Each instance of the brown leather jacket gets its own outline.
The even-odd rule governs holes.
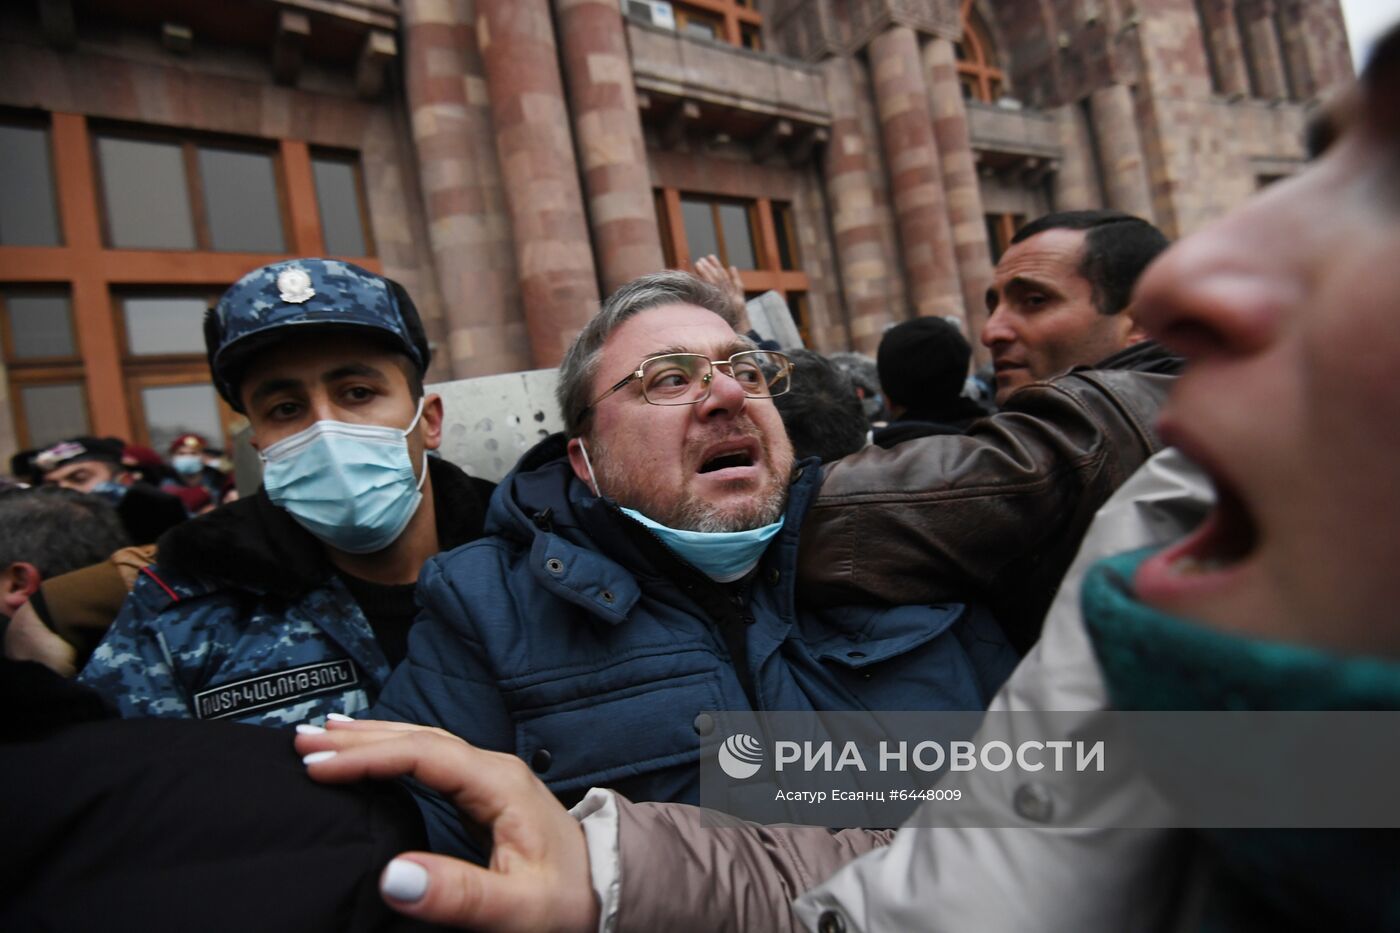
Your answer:
[[[1020,652],[1034,643],[1053,594],[1096,510],[1123,481],[1161,447],[1152,424],[1182,361],[1149,340],[1112,355],[1093,368],[1081,367],[1044,384],[1033,384],[1015,393],[999,414],[974,424],[968,434],[917,438],[888,449],[873,447],[828,465],[820,494],[803,524],[798,576],[805,596],[828,602],[907,604],[978,600],[991,607]]]

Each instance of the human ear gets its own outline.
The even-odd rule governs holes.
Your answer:
[[[0,601],[4,606],[6,617],[10,616],[29,600],[30,596],[38,590],[42,577],[36,566],[31,563],[18,561],[12,563],[0,573]]]
[[[571,467],[577,479],[588,487],[597,496],[598,492],[588,468],[588,459],[583,447],[583,441],[576,437],[569,439],[567,447],[568,455]]]
[[[425,450],[437,450],[441,446],[444,412],[444,406],[440,395],[435,393],[425,396],[420,423]]]

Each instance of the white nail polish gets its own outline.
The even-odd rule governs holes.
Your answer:
[[[380,888],[383,895],[396,901],[416,902],[425,895],[428,884],[428,874],[425,868],[417,863],[404,859],[394,859],[388,863],[381,876]]]
[[[326,761],[334,757],[338,753],[334,750],[324,750],[307,754],[302,760],[304,765],[310,765]]]
[[[340,722],[351,722],[355,721],[352,717],[336,712],[332,712],[327,715],[328,720]]]
[[[313,735],[324,734],[326,730],[322,727],[314,724],[303,723],[297,725],[295,730],[298,734],[305,735]]]

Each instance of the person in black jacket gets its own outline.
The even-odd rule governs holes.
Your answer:
[[[874,432],[873,443],[887,448],[912,437],[962,433],[975,421],[989,413],[980,405],[962,395],[971,356],[971,347],[960,331],[949,321],[935,317],[921,317],[895,325],[885,332],[877,352],[877,362],[882,390],[893,416],[890,423]]]
[[[150,544],[157,540],[161,534],[187,519],[186,509],[179,499],[140,479],[122,459],[126,445],[119,438],[80,436],[65,440],[33,453],[23,467],[35,482],[99,495],[115,506],[131,544]]]

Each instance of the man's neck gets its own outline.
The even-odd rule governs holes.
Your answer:
[[[432,481],[430,476],[425,479],[422,491],[423,497],[415,514],[399,537],[388,548],[369,554],[353,554],[327,547],[328,556],[335,567],[342,572],[370,582],[384,584],[402,584],[415,583],[424,563],[440,551],[438,538]]]

